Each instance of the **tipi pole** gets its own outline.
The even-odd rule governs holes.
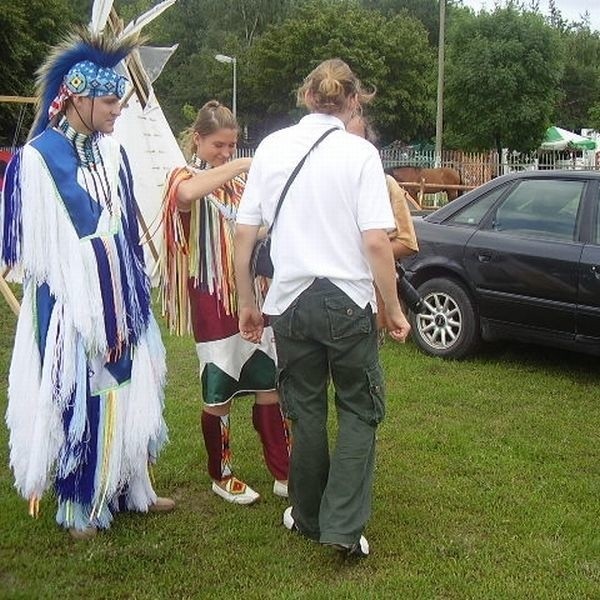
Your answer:
[[[18,316],[20,309],[20,305],[18,301],[5,279],[6,274],[10,271],[7,269],[4,274],[0,274],[0,291],[14,314]]]

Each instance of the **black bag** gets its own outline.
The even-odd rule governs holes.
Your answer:
[[[328,135],[339,127],[333,127],[320,136],[296,166],[287,181],[283,189],[277,204],[273,220],[267,232],[266,236],[256,242],[252,252],[250,263],[250,269],[252,277],[262,276],[273,279],[274,269],[270,256],[271,242],[271,233],[286,194],[289,188],[311,151]]]
[[[257,241],[254,247],[251,258],[251,272],[254,277],[258,276],[262,276],[273,279],[274,269],[270,256],[271,240],[270,232],[265,237]]]
[[[419,314],[423,308],[424,304],[424,300],[423,299],[415,288],[405,277],[405,271],[400,261],[396,261],[395,265],[397,274],[397,287],[398,295],[406,304],[409,309],[415,314]]]

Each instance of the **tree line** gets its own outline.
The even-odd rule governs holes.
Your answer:
[[[152,45],[180,45],[155,84],[156,94],[176,136],[190,125],[198,108],[213,97],[231,106],[232,96],[232,66],[215,61],[216,53],[237,57],[237,113],[244,135],[241,142],[254,145],[269,132],[298,120],[302,113],[296,106],[295,91],[309,71],[324,59],[336,56],[346,61],[366,85],[378,91],[368,112],[380,135],[380,143],[430,141],[435,133],[439,8],[438,0],[179,0],[147,29]],[[587,14],[574,23],[564,19],[552,0],[548,16],[540,13],[537,1],[523,2],[508,0],[489,11],[474,12],[457,0],[447,0],[445,36],[444,147],[466,150],[508,149],[525,151],[537,148],[548,126],[554,124],[573,130],[589,127],[600,129],[600,32],[592,30]],[[0,64],[0,95],[31,95],[36,70],[48,49],[70,25],[88,22],[93,0],[15,0],[0,11],[0,45],[4,57]],[[18,105],[1,104],[0,109],[0,145],[11,145],[22,112]],[[125,22],[156,4],[157,0],[115,0],[115,7]],[[16,143],[22,143],[32,116],[27,114]]]

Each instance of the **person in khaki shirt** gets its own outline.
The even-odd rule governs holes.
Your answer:
[[[390,175],[386,175],[386,180],[392,208],[396,224],[396,228],[388,234],[392,247],[394,258],[398,260],[412,255],[418,252],[419,248],[409,208],[409,204],[413,204],[413,200],[405,189],[401,187],[395,179]]]
[[[388,235],[392,248],[394,259],[401,260],[418,252],[419,248],[409,208],[414,202],[406,190],[400,186],[396,180],[390,175],[386,175],[386,181],[391,205],[396,225],[395,229],[389,232]],[[346,127],[347,131],[364,138],[372,143],[376,143],[377,137],[371,124],[367,118],[357,113],[348,123]],[[377,313],[377,326],[381,333],[380,340],[383,340],[383,335],[387,327],[386,312],[379,291],[375,285],[378,312]]]

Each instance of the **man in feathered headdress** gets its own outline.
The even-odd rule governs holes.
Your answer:
[[[147,471],[168,436],[162,414],[166,355],[150,305],[150,288],[139,243],[132,178],[126,154],[110,134],[119,115],[127,82],[116,67],[133,50],[137,42],[80,32],[56,47],[38,73],[39,107],[30,140],[8,165],[0,211],[0,262],[23,273],[23,295],[9,376],[7,420],[10,431],[11,463],[18,491],[30,501],[30,512],[35,515],[43,492],[53,483],[58,500],[57,522],[78,538],[92,537],[99,528],[107,528],[118,510],[166,511],[175,507],[172,499],[156,497]]]

